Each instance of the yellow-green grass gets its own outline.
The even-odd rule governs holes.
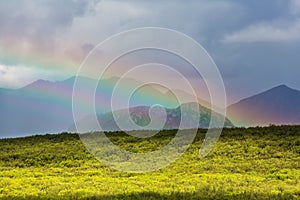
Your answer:
[[[198,155],[206,130],[199,130],[196,139],[187,152],[175,162],[163,169],[149,173],[129,173],[113,170],[96,160],[84,147],[76,134],[65,134],[37,136],[22,138],[0,140],[0,198],[5,199],[147,199],[300,199],[300,126],[284,126],[278,127],[273,126],[264,128],[245,128],[224,129],[221,137],[212,152],[202,160]],[[170,141],[176,132],[177,131],[163,131],[150,139],[137,139],[120,132],[107,134],[114,143],[128,150],[135,152],[152,151],[164,145]]]

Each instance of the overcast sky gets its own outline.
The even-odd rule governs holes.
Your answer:
[[[121,1],[113,0],[107,1],[53,0],[29,1],[9,0],[0,0],[0,87],[19,87],[37,79],[61,80],[75,74],[79,65],[89,51],[100,42],[113,34],[133,28],[147,26],[156,26],[174,29],[189,35],[205,47],[216,63],[222,74],[228,94],[232,101],[251,95],[281,84],[285,84],[293,88],[300,89],[300,0],[255,0],[247,1],[225,0],[167,1]]]

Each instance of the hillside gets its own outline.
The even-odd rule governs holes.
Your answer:
[[[291,125],[300,124],[300,91],[290,88],[285,85],[281,85],[266,91],[242,100],[237,103],[232,105],[228,107],[228,116],[232,121],[236,125],[249,126],[266,125],[273,124],[277,125],[284,124]]]
[[[125,109],[116,110],[112,112],[105,113],[97,116],[99,123],[103,131],[114,131],[121,130],[117,123],[115,119],[118,119],[118,121],[122,122],[122,130],[163,130],[178,129],[180,125],[183,129],[194,128],[207,128],[210,126],[210,122],[213,121],[215,125],[217,121],[221,123],[222,118],[223,118],[221,114],[215,113],[211,114],[211,110],[199,104],[194,106],[194,103],[186,103],[174,108],[169,108],[157,107],[153,109],[149,106],[139,106],[130,108],[129,110]],[[82,132],[86,132],[90,131],[99,130],[98,124],[92,125],[94,124],[90,123],[93,116],[87,116],[78,122],[81,128]],[[235,127],[228,118],[225,118],[224,125],[226,127]],[[70,127],[69,131],[76,132],[75,125]],[[188,120],[182,120],[181,117],[182,116],[188,117]],[[199,107],[199,113],[195,112],[195,108]],[[199,114],[199,122],[196,122],[197,118],[196,114]],[[149,113],[151,113],[153,117],[153,121],[152,122]],[[134,126],[130,124],[134,122]],[[182,115],[181,111],[184,112]],[[128,112],[130,117],[128,117]]]
[[[99,162],[86,150],[80,141],[78,135],[65,133],[56,135],[33,136],[24,138],[8,139],[0,139],[0,199],[7,199],[132,199],[300,199],[300,126],[284,126],[278,127],[272,126],[263,128],[243,128],[225,129],[219,141],[211,153],[203,159],[199,159],[198,155],[206,130],[200,129],[194,142],[186,153],[174,163],[158,171],[138,174],[122,172],[110,169]],[[114,143],[131,152],[148,152],[160,148],[169,142],[176,132],[175,130],[161,132],[156,136],[146,139],[137,139],[119,132],[106,134]]]
[[[40,133],[53,133],[67,131],[74,123],[72,109],[72,99],[73,85],[76,79],[83,86],[77,91],[80,97],[78,101],[83,111],[89,105],[86,99],[87,91],[97,84],[96,80],[84,77],[72,77],[62,81],[53,82],[42,80],[36,81],[24,87],[17,89],[0,89],[0,137],[13,137],[29,135]],[[159,104],[167,108],[175,108],[179,105],[173,93],[169,91],[164,92],[150,86],[142,87],[135,92],[130,101],[130,107],[143,106],[149,106]],[[111,112],[111,98],[114,87],[119,78],[117,77],[111,77],[103,80],[98,84],[95,95],[96,112],[99,116],[105,113]],[[122,91],[128,91],[128,88],[135,88],[142,83],[130,78],[122,80],[126,83],[122,87]],[[183,100],[181,103],[191,102],[192,96],[182,91],[177,91]],[[205,106],[210,106],[206,101],[198,100]],[[125,107],[117,104],[115,109],[124,109]],[[92,113],[87,113],[83,116],[89,116]],[[109,130],[115,130],[113,126]]]

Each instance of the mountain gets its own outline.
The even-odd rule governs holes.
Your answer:
[[[228,107],[227,116],[232,120],[235,125],[240,126],[256,126],[258,125],[263,126],[271,124],[279,125],[284,124],[300,124],[300,91],[292,89],[285,85],[281,85],[261,93],[248,98],[246,98]]]
[[[66,130],[66,124],[72,123],[72,111],[71,102],[72,86],[63,82],[52,82],[41,80],[39,80],[20,89],[9,90],[11,89],[0,89],[0,136],[3,137],[20,136],[38,133],[53,132],[64,130]]]
[[[103,131],[114,131],[121,130],[117,124],[115,119],[122,124],[122,130],[147,130],[170,129],[178,129],[180,125],[180,127],[184,129],[193,128],[209,128],[211,115],[214,122],[222,120],[222,115],[214,112],[212,116],[211,110],[199,104],[193,103],[185,103],[175,108],[171,108],[155,107],[152,110],[150,106],[141,106],[133,107],[126,109],[117,110],[100,115],[97,116],[98,121]],[[94,125],[90,123],[93,116],[87,116],[78,122],[82,132],[87,132],[100,130],[99,129],[97,124]],[[235,127],[228,118],[225,118],[225,127]],[[69,130],[72,131],[76,131],[75,126],[76,125],[72,125]],[[130,121],[139,126],[132,126]],[[199,112],[195,111],[198,106]],[[186,116],[181,120],[181,116]],[[181,108],[182,110],[185,113],[181,113]],[[150,115],[153,116],[151,121]],[[200,113],[200,116],[196,115]]]
[[[72,77],[62,81],[53,82],[42,80],[38,80],[24,87],[17,89],[0,89],[0,137],[12,137],[36,134],[37,133],[54,133],[63,131],[67,131],[69,127],[73,124],[72,99],[73,85],[76,79],[84,86],[79,90],[80,98],[80,102],[83,109],[86,107],[87,103],[85,99],[86,89],[98,83],[95,80],[84,77]],[[150,106],[155,104],[159,104],[167,108],[177,108],[179,104],[173,94],[169,91],[162,91],[149,85],[137,89],[131,98],[129,107],[146,106]],[[95,93],[96,111],[98,116],[108,113],[112,111],[110,101],[114,87],[119,78],[117,77],[112,77],[100,81]],[[126,79],[124,84],[120,86],[122,91],[126,91],[130,88],[141,84],[141,82],[131,79]],[[182,103],[186,103],[190,100],[190,96],[181,90],[180,94],[187,97]],[[115,106],[114,110],[120,110],[128,107],[120,104]],[[205,102],[200,100],[198,102]]]

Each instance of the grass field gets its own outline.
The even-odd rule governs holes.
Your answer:
[[[206,130],[199,130],[196,139],[187,152],[174,163],[158,171],[140,174],[117,171],[105,166],[95,159],[84,147],[76,134],[66,134],[36,136],[21,138],[0,140],[0,198],[5,199],[300,199],[300,126],[285,126],[279,127],[271,126],[264,128],[245,128],[224,129],[219,141],[212,152],[203,159],[199,159],[198,155]],[[135,152],[146,151],[151,151],[167,143],[177,131],[164,131],[148,140],[135,139],[120,132],[116,133],[109,133],[108,136],[117,144],[128,150]]]

